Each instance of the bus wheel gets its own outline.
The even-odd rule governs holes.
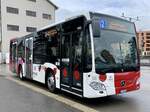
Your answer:
[[[23,74],[22,66],[20,66],[19,69],[19,77],[22,81],[24,79]]]
[[[49,91],[54,93],[55,92],[56,92],[55,79],[53,74],[52,73],[48,73],[46,83],[49,90]]]

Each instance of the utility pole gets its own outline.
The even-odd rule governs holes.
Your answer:
[[[123,17],[123,18],[128,20],[132,22],[135,21],[140,21],[139,18],[139,16],[135,17],[125,16],[125,14],[123,12],[121,17]]]

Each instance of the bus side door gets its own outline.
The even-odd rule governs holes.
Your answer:
[[[26,77],[30,79],[32,79],[32,65],[33,59],[32,61],[33,56],[32,58],[33,54],[33,37],[26,39],[25,40],[25,72],[26,70],[25,74],[26,72]]]
[[[12,45],[11,51],[12,55],[11,53],[12,58],[11,56],[12,61],[11,59],[12,63],[11,62],[12,66],[11,64],[12,68],[11,66],[13,72],[16,73],[17,71],[17,42],[13,42]]]

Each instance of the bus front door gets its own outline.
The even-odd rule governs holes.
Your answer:
[[[71,74],[70,76],[71,71],[71,67],[69,66],[71,66],[70,57],[70,44],[71,34],[67,34],[62,36],[61,45],[61,87],[66,88],[66,89],[70,88],[71,84]]]
[[[25,77],[26,77],[30,79],[32,79],[32,60],[33,56],[32,58],[33,50],[33,38],[32,37],[25,40],[25,63],[26,67],[25,65],[26,70],[25,68],[26,73],[25,71],[26,75]]]
[[[82,94],[82,69],[81,58],[82,46],[80,36],[78,33],[73,33],[73,32],[69,34],[67,34],[62,36],[61,45],[61,76],[61,89],[65,91],[65,90],[70,91],[73,93],[77,94],[81,96]]]

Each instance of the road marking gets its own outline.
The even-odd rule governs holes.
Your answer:
[[[54,99],[65,104],[70,106],[81,111],[86,112],[101,112],[99,111],[98,111],[85,105],[79,103],[69,99],[63,97],[49,92],[40,88],[34,87],[34,86],[21,81],[16,79],[12,77],[5,77],[8,79],[12,81],[17,83],[18,84],[26,87],[34,91],[49,97]]]

